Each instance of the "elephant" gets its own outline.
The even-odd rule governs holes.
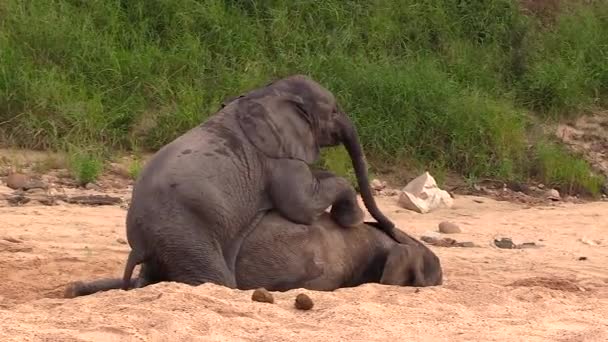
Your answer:
[[[144,166],[134,184],[126,219],[126,232],[130,250],[123,274],[123,289],[128,289],[134,268],[141,263],[153,264],[171,279],[193,285],[209,282],[230,287],[236,287],[235,261],[243,240],[269,210],[275,210],[294,223],[311,224],[329,207],[332,220],[346,228],[358,226],[366,216],[358,203],[356,190],[346,179],[324,170],[312,170],[311,166],[319,158],[320,148],[343,145],[350,156],[363,202],[371,215],[378,223],[377,227],[395,239],[393,222],[383,215],[374,200],[368,177],[365,158],[355,126],[339,105],[330,91],[306,75],[294,74],[223,102],[220,109],[201,124],[189,130],[158,150]]]
[[[443,273],[440,260],[430,249],[421,242],[398,229],[394,229],[401,243],[397,242],[377,227],[378,222],[365,222],[357,226],[345,229],[336,223],[326,212],[310,225],[293,223],[275,210],[270,210],[262,219],[245,240],[236,261],[236,271],[237,289],[248,290],[262,287],[270,291],[286,291],[299,288],[321,291],[332,291],[339,288],[354,287],[368,283],[378,283],[388,285],[422,287],[442,285]],[[76,281],[67,285],[64,297],[71,298],[92,294],[97,292],[120,288],[123,280],[110,278],[86,282]],[[132,288],[139,288],[163,281],[172,281],[176,279],[153,264],[143,264],[138,278],[131,280]]]

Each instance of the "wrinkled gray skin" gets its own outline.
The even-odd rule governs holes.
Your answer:
[[[377,223],[368,222],[346,230],[338,225],[326,213],[311,225],[295,224],[274,211],[268,213],[243,243],[236,261],[236,272],[237,288],[245,290],[263,287],[272,291],[285,291],[298,288],[323,291],[331,291],[339,288],[356,286],[366,283],[379,283],[389,285],[422,287],[442,285],[442,270],[439,258],[427,247],[419,241],[398,230],[394,230],[402,244],[398,243],[377,227]],[[69,284],[64,295],[71,298],[108,290],[121,288],[122,279],[102,279],[87,283],[77,282]],[[141,287],[161,281],[171,281],[175,279],[157,269],[155,265],[144,263],[138,279],[132,281],[133,287]]]
[[[174,281],[195,285],[209,282],[230,287],[237,287],[234,272],[236,256],[243,240],[269,209],[276,209],[281,215],[295,223],[310,224],[331,205],[331,217],[343,227],[352,227],[361,223],[365,216],[356,199],[356,191],[347,181],[326,171],[311,171],[309,165],[319,158],[320,147],[344,145],[352,160],[362,198],[371,215],[379,222],[378,227],[393,237],[394,224],[382,214],[375,203],[369,183],[363,152],[354,126],[346,114],[341,111],[332,93],[306,76],[294,75],[277,81],[225,102],[220,111],[199,126],[192,129],[159,150],[143,169],[134,187],[126,221],[128,242],[131,248],[123,276],[123,289],[128,289],[134,267],[144,262]]]

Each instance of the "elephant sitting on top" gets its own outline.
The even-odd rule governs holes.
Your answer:
[[[326,171],[312,171],[309,166],[318,159],[321,147],[343,144],[351,157],[363,201],[370,214],[379,222],[377,226],[394,238],[394,226],[376,206],[369,183],[363,152],[353,123],[340,108],[331,92],[306,76],[294,75],[279,80],[225,102],[219,112],[160,149],[144,167],[134,186],[126,220],[127,239],[131,248],[123,274],[123,289],[128,289],[133,270],[139,264],[153,265],[171,280],[193,285],[209,282],[236,288],[235,261],[243,240],[269,210],[273,209],[294,223],[310,224],[331,205],[331,218],[343,227],[359,226],[365,216],[357,201],[356,191],[347,180]]]
[[[356,286],[366,283],[379,283],[389,285],[422,287],[442,284],[442,269],[439,258],[426,246],[418,240],[397,229],[395,231],[402,243],[396,242],[384,232],[377,228],[377,223],[366,222],[346,230],[337,224],[325,213],[311,225],[293,223],[275,211],[271,211],[262,219],[243,243],[241,250],[236,260],[236,274],[237,288],[245,290],[263,287],[271,291],[285,291],[298,288],[323,291],[331,291],[339,288]],[[69,284],[64,295],[71,298],[108,290],[121,288],[122,279],[102,279],[86,283],[76,282]],[[138,279],[131,280],[131,286],[137,288],[162,281],[175,281],[173,277],[155,264],[143,263]]]

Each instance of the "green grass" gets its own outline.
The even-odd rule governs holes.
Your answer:
[[[69,146],[68,151],[69,151],[68,158],[68,166],[72,175],[81,186],[84,186],[88,183],[95,182],[103,171],[104,163],[104,157],[102,152],[98,149],[83,146],[79,147]]]
[[[564,193],[581,193],[592,195],[599,195],[604,179],[592,173],[587,163],[573,156],[562,147],[551,142],[543,141],[536,146],[536,157],[538,164],[540,175],[547,183],[547,185],[559,188]]]
[[[291,73],[307,73],[331,89],[357,124],[368,157],[390,160],[411,160],[430,168],[450,170],[471,177],[527,178],[538,160],[527,158],[527,130],[529,113],[556,120],[604,104],[608,88],[608,3],[600,1],[580,6],[571,1],[551,25],[543,25],[537,17],[525,15],[515,0],[386,0],[370,1],[136,0],[68,0],[34,1],[7,0],[0,2],[0,142],[14,146],[44,149],[61,149],[68,144],[80,146],[104,146],[110,149],[157,149],[214,113],[223,99]],[[348,176],[344,161],[330,152],[322,163]],[[87,178],[97,173],[98,164],[87,160],[75,173]],[[576,178],[572,182],[588,185],[585,180]]]

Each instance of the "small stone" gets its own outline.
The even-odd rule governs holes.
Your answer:
[[[454,234],[461,233],[461,230],[457,224],[451,222],[445,221],[444,221],[440,223],[439,224],[438,228],[440,233],[447,234]]]
[[[23,188],[23,189],[28,191],[36,189],[41,189],[46,191],[47,188],[48,190],[48,186],[44,181],[37,179],[30,179],[25,185]]]
[[[313,308],[314,304],[311,298],[307,295],[303,293],[299,293],[301,294],[298,294],[295,300],[295,307],[300,310],[309,310]]]
[[[272,294],[270,292],[263,288],[259,288],[253,291],[252,298],[251,296],[252,301],[268,303],[274,303],[274,298]]]
[[[121,238],[117,238],[116,241],[117,243],[125,245],[126,243],[127,245],[127,241],[125,239]]]
[[[518,245],[515,247],[521,249],[530,248],[538,248],[542,246],[538,245],[534,242],[524,242],[524,243]]]
[[[26,175],[19,173],[13,173],[8,175],[6,179],[6,183],[8,187],[14,190],[22,189],[26,186],[29,181],[29,179]]]
[[[88,190],[100,190],[100,186],[94,183],[87,183],[85,187]]]
[[[577,259],[580,261],[586,261],[587,259],[587,257],[583,256],[582,256]]]
[[[433,241],[440,239],[441,237],[440,233],[439,233],[435,231],[427,231],[421,235],[421,239],[426,242],[429,242],[426,240]]]
[[[559,191],[555,189],[550,189],[545,193],[545,197],[548,199],[555,201],[557,201],[561,200],[561,197]]]
[[[473,199],[474,202],[482,204],[480,203],[484,203],[484,201],[480,199]]]
[[[539,184],[538,185],[539,190],[540,189],[544,189],[545,187],[545,185],[541,183]]]
[[[422,236],[421,239],[423,241],[430,244],[434,244],[438,242],[440,238],[427,236]]]
[[[386,186],[386,182],[381,181],[377,179],[373,179],[371,182],[371,185],[372,189],[379,191],[384,189]]]
[[[501,238],[500,240],[496,239],[495,238],[494,243],[498,248],[507,249],[512,249],[516,248],[516,246],[513,242],[511,238]]]

